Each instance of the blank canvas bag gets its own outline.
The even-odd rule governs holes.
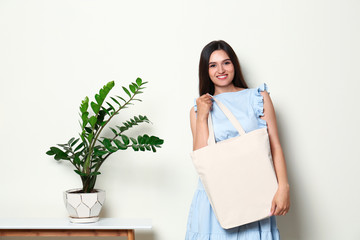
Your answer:
[[[242,225],[269,217],[272,200],[277,190],[278,184],[273,164],[268,133],[266,128],[262,128],[246,133],[239,122],[234,116],[220,101],[213,97],[214,100],[239,133],[239,136],[215,143],[215,140],[211,117],[211,113],[209,113],[208,123],[209,133],[208,146],[195,150],[190,154],[196,170],[203,184],[210,203],[217,219],[222,227],[227,229]]]

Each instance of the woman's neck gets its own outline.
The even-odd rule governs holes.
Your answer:
[[[215,86],[215,88],[214,95],[215,95],[227,92],[234,92],[239,91],[242,89],[237,87],[235,87],[232,83],[231,85],[225,86]]]

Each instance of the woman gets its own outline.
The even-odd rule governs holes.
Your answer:
[[[193,139],[193,151],[206,146],[209,134],[207,122],[208,114],[211,113],[216,142],[238,136],[237,131],[211,98],[210,94],[221,101],[236,117],[246,132],[252,131],[259,128],[267,128],[270,142],[273,161],[278,183],[278,188],[272,202],[271,211],[268,218],[230,229],[222,229],[214,214],[200,179],[190,209],[188,220],[186,238],[188,240],[230,240],[257,239],[265,240],[280,239],[279,231],[277,227],[275,215],[284,215],[289,211],[290,201],[286,165],[278,134],[274,108],[265,82],[256,88],[248,88],[242,74],[238,58],[229,44],[222,40],[211,42],[204,47],[201,54],[199,68],[199,89],[200,97],[196,101],[190,112],[190,120]]]

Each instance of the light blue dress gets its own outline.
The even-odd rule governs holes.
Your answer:
[[[214,214],[201,181],[199,179],[197,188],[194,195],[189,212],[186,235],[185,240],[279,240],[280,236],[276,221],[276,217],[272,216],[265,219],[230,229],[223,229],[218,222]],[[259,117],[264,115],[263,110],[263,98],[260,92],[265,90],[269,93],[266,83],[262,83],[258,88],[250,88],[235,92],[226,92],[213,96],[222,102],[233,114],[241,124],[245,132],[252,131],[259,128],[267,128],[266,121]],[[216,142],[235,137],[239,135],[236,130],[214,101],[213,102],[211,113],[215,138]],[[197,111],[195,100],[195,111]]]

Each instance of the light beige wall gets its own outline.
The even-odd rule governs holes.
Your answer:
[[[212,40],[223,39],[232,45],[239,57],[248,84],[253,88],[264,82],[268,84],[276,111],[281,141],[288,166],[292,205],[288,215],[277,218],[282,238],[287,240],[360,239],[359,201],[360,164],[359,151],[359,109],[358,105],[360,40],[360,2],[355,0],[331,1],[320,0],[290,1],[167,1],[163,0],[115,1],[39,1],[1,0],[0,5],[0,182],[1,186],[0,217],[67,217],[62,200],[62,190],[80,186],[80,181],[68,164],[56,162],[44,154],[49,147],[66,141],[78,133],[78,106],[86,94],[92,98],[96,91],[108,81],[115,80],[116,84],[112,94],[122,94],[121,85],[127,85],[138,77],[150,83],[142,96],[143,101],[123,112],[116,121],[121,122],[136,114],[147,115],[154,125],[145,125],[131,133],[147,132],[166,139],[163,148],[155,154],[128,151],[114,154],[103,167],[96,186],[107,191],[107,201],[102,217],[138,217],[153,218],[153,232],[138,232],[138,240],[184,240],[188,212],[197,181],[189,154],[192,148],[192,140],[189,125],[189,111],[197,94],[197,69],[200,52],[204,45]]]

